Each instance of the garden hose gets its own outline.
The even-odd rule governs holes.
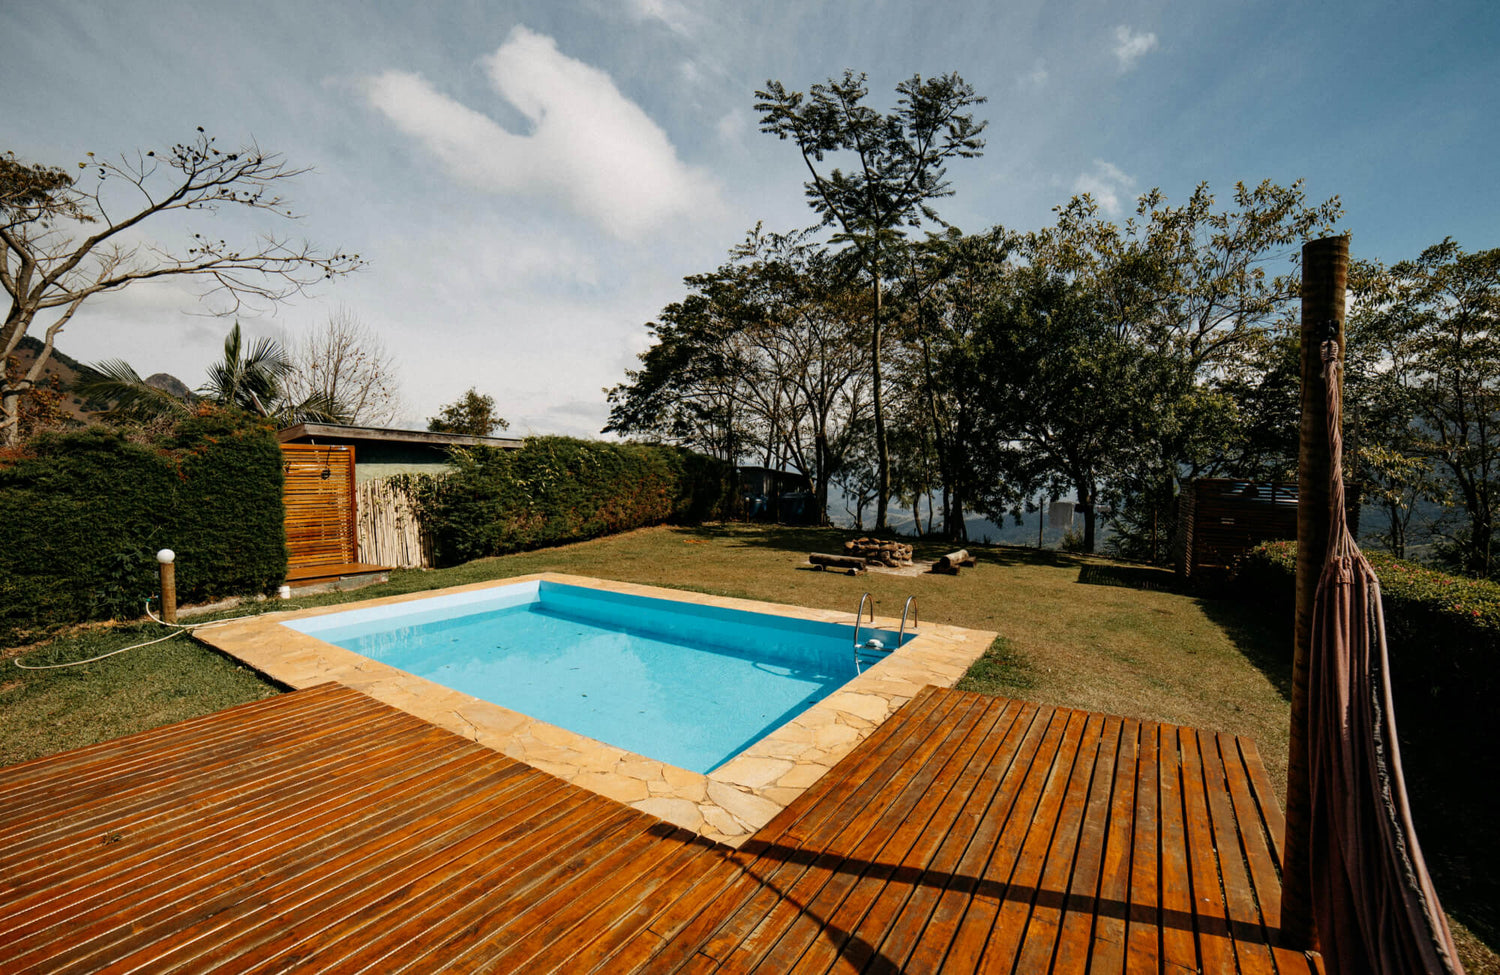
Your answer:
[[[254,617],[263,614],[255,613],[197,624],[182,624],[166,622],[155,615],[150,608],[151,597],[145,601],[145,612],[150,619],[161,625],[175,628],[173,632],[164,637],[121,648],[83,660],[52,664],[34,665],[23,663],[19,657],[12,661],[17,668],[28,670],[48,670],[79,666],[99,661],[132,650],[161,643],[196,629],[211,627]]]

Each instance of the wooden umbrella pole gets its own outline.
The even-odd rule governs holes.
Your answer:
[[[1297,949],[1314,949],[1317,945],[1310,886],[1310,791],[1308,753],[1308,677],[1314,601],[1331,529],[1330,494],[1330,450],[1326,393],[1320,349],[1323,341],[1336,340],[1342,362],[1349,241],[1347,235],[1308,242],[1302,249],[1301,323],[1300,334],[1301,410],[1298,475],[1296,599],[1286,815],[1280,928],[1283,945]]]

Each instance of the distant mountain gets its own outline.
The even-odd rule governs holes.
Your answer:
[[[166,373],[155,373],[144,380],[146,384],[189,402],[196,402],[200,397],[176,377]]]
[[[87,400],[71,391],[80,383],[103,378],[97,371],[54,348],[43,368],[40,384],[47,385],[55,377],[61,391],[66,394],[63,407],[68,414],[81,422],[88,423],[93,419],[91,414],[111,408],[113,403],[91,398]],[[198,398],[185,384],[175,377],[165,373],[157,373],[146,379],[147,384],[194,402]],[[29,370],[44,346],[41,341],[30,335],[22,338],[14,355],[22,372]]]

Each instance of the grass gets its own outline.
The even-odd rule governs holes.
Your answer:
[[[554,571],[854,613],[861,592],[870,591],[882,616],[899,616],[906,596],[915,595],[920,619],[996,631],[1000,636],[959,685],[967,689],[1072,707],[1231,732],[1254,739],[1278,791],[1284,796],[1291,647],[1290,620],[1272,620],[1238,603],[1177,592],[1171,572],[1094,558],[1015,548],[971,548],[980,565],[957,576],[846,575],[805,570],[807,552],[834,550],[848,534],[833,530],[724,525],[695,528],[653,528],[580,544],[478,561],[446,570],[396,572],[386,585],[292,600],[295,608],[372,598],[544,571]],[[0,666],[0,765],[98,741],[272,694],[278,688],[200,645],[179,639],[70,670],[35,672]],[[1490,876],[1495,870],[1463,859],[1464,838],[1430,835],[1428,858],[1450,910],[1497,945],[1496,905],[1466,901],[1466,877]],[[161,634],[154,624],[80,628],[26,653],[29,661],[80,659]],[[1454,928],[1469,972],[1500,972],[1500,959],[1461,924]],[[932,558],[952,546],[917,543],[917,556]],[[287,603],[269,602],[264,609],[290,609]]]

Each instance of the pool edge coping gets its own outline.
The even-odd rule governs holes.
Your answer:
[[[722,843],[737,847],[816,782],[924,686],[952,687],[997,636],[994,632],[924,622],[910,641],[707,775],[669,765],[451,689],[281,625],[287,621],[534,581],[542,581],[800,619],[849,624],[848,613],[549,572],[299,610],[274,612],[195,633],[195,638],[286,685],[299,690],[332,680],[550,774]],[[875,627],[897,630],[900,620],[877,617]]]

